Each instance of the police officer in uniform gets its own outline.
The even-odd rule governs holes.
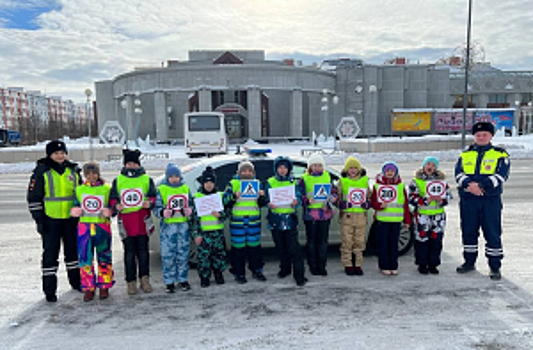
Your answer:
[[[494,124],[486,122],[477,122],[472,129],[475,143],[462,153],[455,167],[455,177],[458,184],[460,199],[460,212],[462,236],[464,263],[457,268],[457,273],[463,274],[475,270],[475,264],[478,253],[478,244],[479,228],[481,227],[486,241],[485,252],[490,269],[490,279],[495,280],[501,280],[500,270],[503,253],[501,238],[502,227],[501,220],[503,183],[507,180],[510,168],[510,159],[505,149],[493,146],[491,142],[495,132]]]
[[[68,152],[65,143],[61,141],[55,140],[46,145],[46,157],[38,160],[30,180],[27,195],[27,199],[29,210],[37,225],[37,230],[41,236],[43,249],[42,258],[42,273],[43,289],[47,302],[56,302],[57,277],[58,261],[61,240],[63,240],[63,250],[69,283],[73,289],[80,290],[80,274],[78,265],[77,248],[77,227],[78,219],[70,217],[70,211],[74,202],[76,187],[82,184],[79,167],[67,159]]]

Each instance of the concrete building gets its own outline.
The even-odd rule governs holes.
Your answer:
[[[356,59],[330,60],[320,67],[295,65],[293,60],[275,61],[266,60],[264,51],[190,51],[188,62],[168,61],[163,67],[138,69],[120,75],[110,80],[96,82],[96,93],[98,124],[101,128],[107,120],[118,120],[129,134],[133,136],[136,117],[140,118],[139,136],[158,140],[179,139],[183,137],[183,114],[192,111],[221,111],[226,115],[229,137],[237,138],[305,137],[328,130],[331,136],[342,117],[354,114],[365,135],[387,135],[390,130],[390,113],[393,108],[449,108],[453,103],[450,93],[449,70],[430,65],[367,65]],[[141,109],[142,113],[134,113],[136,107]]]

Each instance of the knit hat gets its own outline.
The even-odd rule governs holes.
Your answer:
[[[314,154],[311,154],[308,160],[308,168],[309,168],[314,164],[320,164],[324,167],[325,167],[325,163],[324,158],[320,155],[316,153],[312,153]]]
[[[356,168],[360,171],[362,167],[360,161],[357,159],[353,157],[348,157],[344,165],[344,171],[348,171],[348,169],[352,168]]]
[[[100,168],[98,163],[93,161],[92,161],[84,164],[83,169],[83,173],[84,177],[87,177],[87,174],[91,173],[98,174],[96,175],[100,176]]]
[[[277,172],[277,170],[280,166],[284,166],[288,169],[289,173],[291,172],[292,168],[292,163],[289,159],[285,157],[279,156],[274,161],[274,171]]]
[[[439,165],[439,161],[436,157],[430,156],[425,158],[422,164],[422,168],[424,168],[425,167],[427,163],[431,162],[434,163],[436,169],[438,169]]]
[[[46,145],[46,151],[47,157],[49,157],[55,152],[60,151],[64,151],[68,155],[68,151],[66,145],[63,141],[57,140],[53,140]]]
[[[475,124],[474,124],[472,128],[472,133],[474,136],[477,132],[482,131],[486,131],[490,133],[494,136],[495,132],[495,128],[493,124],[489,122],[479,122]]]
[[[167,179],[171,177],[173,175],[175,175],[182,179],[182,175],[181,171],[177,165],[173,163],[169,163],[167,166],[166,170],[165,175]]]
[[[399,169],[396,163],[392,161],[386,161],[382,166],[382,173],[385,174],[387,170],[394,170],[396,175],[400,174],[399,173]]]
[[[125,165],[129,162],[133,162],[139,164],[139,166],[141,165],[140,158],[141,152],[138,150],[133,150],[125,149],[124,151],[123,149],[124,165]]]
[[[206,183],[207,182],[214,182],[212,183],[216,184],[216,175],[212,167],[208,166],[203,172],[201,177],[200,180],[200,181],[202,185]]]
[[[251,170],[249,171],[255,172],[254,166],[251,162],[247,160],[244,160],[239,163],[237,172],[239,175],[246,169]]]

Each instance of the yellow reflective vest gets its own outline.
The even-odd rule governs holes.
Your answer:
[[[508,156],[507,153],[498,151],[493,148],[485,152],[481,161],[479,169],[479,174],[484,175],[491,175],[495,174],[498,162],[500,158],[504,158]],[[472,175],[476,174],[476,166],[477,160],[479,153],[474,150],[462,152],[460,156],[461,157],[463,170],[466,175]]]
[[[237,198],[235,203],[232,209],[232,217],[244,217],[248,216],[249,217],[260,216],[260,211],[258,201],[259,193],[257,198],[242,198],[244,197]],[[241,190],[241,180],[237,179],[232,179],[231,182],[233,193],[240,192]]]
[[[92,186],[84,184],[76,188],[76,197],[83,211],[79,222],[86,223],[102,223],[109,222],[109,218],[104,217],[101,209],[108,208],[109,202],[110,187],[107,183],[99,186]]]
[[[174,196],[184,196],[188,202],[190,190],[188,185],[183,184],[178,187],[172,187],[165,184],[159,185],[159,190],[164,207],[170,209],[177,210],[171,218],[164,218],[164,222],[169,224],[172,223],[182,223],[187,222],[188,218],[180,213],[181,205],[180,203],[175,204],[171,203],[169,206],[169,200]],[[180,199],[176,198],[172,201]],[[190,206],[189,202],[186,206]]]
[[[128,190],[132,190],[139,189],[142,193],[142,200],[139,198],[139,204],[137,205],[126,207],[122,210],[122,213],[129,213],[138,211],[142,209],[142,201],[147,200],[147,196],[150,184],[150,177],[146,174],[136,177],[128,177],[124,175],[120,174],[117,178],[116,184],[117,186],[117,192],[120,197],[120,203],[125,204],[126,201],[133,202],[137,202],[136,198],[124,198],[124,191]],[[132,197],[141,196],[137,192],[130,191],[129,195],[126,195],[126,197],[130,196]]]
[[[331,178],[330,174],[325,170],[321,176],[314,176],[306,172],[302,177],[304,179],[306,195],[308,199],[313,199],[314,193],[315,185],[324,184],[331,185]],[[309,204],[308,207],[310,209],[319,209],[323,207],[325,201],[321,201],[313,204]]]
[[[437,201],[432,201],[426,205],[420,206],[418,208],[418,213],[424,215],[435,215],[440,214],[444,212],[444,207],[441,207]],[[425,197],[426,193],[427,181],[421,179],[415,178],[414,180],[417,186],[421,197]]]
[[[202,232],[221,230],[224,228],[224,223],[214,216],[212,215],[206,215],[201,217],[200,218],[200,227]],[[203,193],[197,192],[194,197],[196,198],[200,198],[205,196]],[[221,198],[222,200],[223,193],[221,192],[217,192],[217,193]]]
[[[367,201],[368,199],[368,176],[363,176],[357,180],[354,180],[350,178],[344,177],[340,178],[341,183],[342,193],[342,200],[350,204],[349,192],[350,188],[358,188],[367,190]],[[353,206],[343,210],[343,212],[355,212],[353,213],[359,212],[363,213],[367,210],[358,206]]]
[[[62,175],[52,169],[49,170],[44,173],[45,193],[44,200],[45,214],[50,217],[56,219],[65,219],[70,218],[70,210],[73,206],[77,184],[78,186],[79,177],[73,168],[67,168]]]
[[[397,192],[397,203],[387,203],[386,209],[376,211],[376,220],[384,222],[402,222],[404,217],[404,205],[405,201],[404,190],[404,185],[405,184],[401,183],[397,185],[386,185],[391,187],[395,187]],[[376,183],[374,186],[374,191],[378,191],[379,185],[383,186],[383,184]]]

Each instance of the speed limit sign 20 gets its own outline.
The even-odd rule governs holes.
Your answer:
[[[102,211],[103,207],[104,200],[104,196],[92,195],[84,194],[82,197],[81,207],[84,212],[90,214],[96,214]]]

